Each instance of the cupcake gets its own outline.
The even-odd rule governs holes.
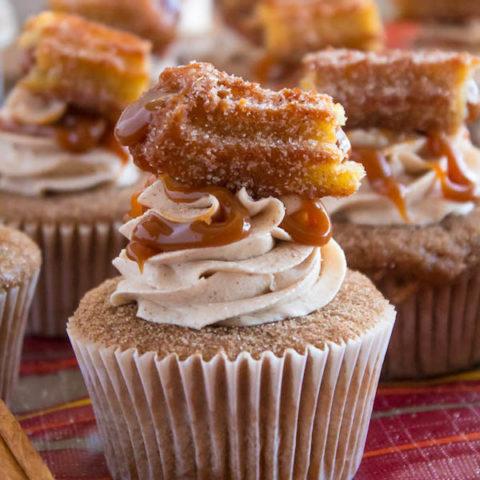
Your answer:
[[[327,92],[344,105],[348,116],[347,133],[353,148],[352,158],[365,166],[367,179],[357,193],[346,199],[328,198],[325,204],[333,219],[336,238],[343,247],[350,266],[367,274],[396,307],[398,316],[385,363],[384,378],[417,378],[444,374],[470,368],[480,362],[480,312],[478,300],[480,291],[480,152],[472,143],[464,123],[477,117],[479,104],[479,95],[474,79],[480,61],[468,54],[435,51],[366,53],[342,50],[314,53],[305,60],[304,88]]]
[[[138,97],[149,83],[148,60],[149,45],[133,36],[108,29],[75,16],[47,12],[29,20],[19,41],[25,56],[26,74],[17,84],[0,110],[0,222],[15,226],[29,234],[41,247],[45,261],[41,275],[40,288],[34,302],[30,327],[32,333],[48,335],[65,335],[66,321],[85,291],[110,275],[110,261],[121,249],[123,242],[117,231],[123,215],[129,208],[129,202],[140,176],[126,152],[115,139],[113,133],[114,125],[123,108]]]
[[[41,265],[41,256],[40,251],[36,244],[23,233],[4,226],[0,226],[0,398],[7,403],[11,401],[17,381],[24,335],[28,313],[33,297]]]
[[[356,190],[364,173],[361,165],[347,160],[349,147],[341,129],[345,113],[329,96],[297,90],[273,92],[218,71],[208,64],[196,63],[163,71],[158,84],[124,112],[117,127],[117,136],[129,149],[138,166],[152,174],[142,193],[134,198],[130,219],[120,229],[130,242],[113,262],[123,276],[108,280],[87,294],[69,322],[68,332],[91,397],[112,475],[115,479],[274,478],[353,478],[361,459],[377,383],[395,316],[394,310],[364,275],[347,271],[343,251],[331,237],[331,224],[319,197],[326,195],[348,195]]]
[[[183,61],[201,58],[225,69],[232,74],[242,73],[247,77],[277,89],[286,86],[294,86],[298,83],[301,61],[304,54],[330,46],[339,46],[369,50],[378,48],[382,45],[383,28],[378,8],[374,0],[311,0],[307,1],[291,0],[218,0],[215,2],[219,25],[212,32],[211,39],[203,53],[194,48],[194,57],[189,44],[184,55],[180,56]]]

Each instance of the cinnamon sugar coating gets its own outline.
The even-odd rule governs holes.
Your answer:
[[[300,58],[305,53],[329,46],[340,46],[361,49],[373,49],[379,47],[383,34],[382,24],[378,8],[374,0],[226,0],[217,0],[217,6],[226,24],[255,43],[263,45],[269,53],[279,58]]]
[[[198,353],[207,361],[222,351],[233,361],[240,353],[248,353],[257,360],[267,350],[281,357],[287,349],[292,349],[303,355],[309,346],[323,349],[328,341],[339,344],[362,335],[392,315],[388,303],[368,279],[357,272],[348,272],[343,286],[333,301],[325,307],[307,316],[250,327],[219,327],[211,326],[198,330],[178,326],[148,322],[136,317],[137,305],[133,303],[117,307],[111,305],[109,299],[117,285],[119,278],[106,281],[84,297],[68,325],[69,335],[84,343],[96,343],[105,347],[114,346],[121,350],[136,348],[140,354],[148,352],[156,352],[161,359],[170,354],[176,354],[182,360]]]
[[[346,47],[364,50],[370,50],[380,47],[383,34],[383,29],[379,11],[374,0],[263,0],[258,7],[258,12],[264,31],[264,41],[267,51],[278,57],[293,57],[300,58],[302,54],[330,46]]]
[[[344,143],[341,128],[344,122],[343,108],[326,95],[294,89],[285,89],[279,92],[262,89],[259,85],[219,72],[211,64],[193,63],[187,66],[165,69],[160,76],[158,84],[125,111],[117,126],[117,138],[130,148],[130,152],[139,168],[159,174],[164,173],[190,187],[217,185],[226,187],[235,192],[245,186],[253,195],[262,197],[295,194],[310,198],[328,195],[341,196],[355,192],[364,173],[359,163],[346,161],[348,142]]]
[[[99,0],[49,0],[50,10],[71,13],[75,13],[93,21],[99,22],[113,27],[133,33],[151,41],[155,52],[159,54],[163,52],[174,39],[176,35],[176,26],[179,18],[180,0]]]
[[[407,284],[418,281],[434,285],[440,285],[453,282],[464,273],[480,266],[480,205],[468,215],[451,215],[438,223],[420,226],[410,225],[386,226],[370,226],[339,222],[334,218],[334,236],[345,252],[349,267],[363,272],[378,281],[386,277],[397,279],[400,283]]]
[[[480,64],[477,58],[466,53],[458,53],[438,51],[407,51],[393,50],[376,53],[342,49],[323,51],[308,55],[304,58],[304,72],[302,85],[305,89],[324,91],[344,105],[348,117],[347,128],[362,128],[377,127],[400,131],[419,131],[423,132],[438,131],[454,133],[468,120],[472,121],[478,112],[478,103],[470,105],[467,96],[468,82],[473,80],[474,75]]]
[[[398,11],[398,16],[403,19],[417,19],[430,21],[435,20],[453,21],[468,20],[474,17],[480,17],[480,2],[473,0],[395,0]]]
[[[30,60],[28,75],[20,81],[19,85],[46,98],[54,98],[85,110],[90,110],[116,120],[123,109],[137,98],[148,85],[149,79],[149,60],[150,44],[130,34],[117,31],[86,20],[79,16],[52,12],[44,12],[28,21],[19,43]]]
[[[0,225],[0,291],[19,285],[31,279],[35,273],[40,269],[41,261],[41,254],[37,245],[26,235],[14,229]]]

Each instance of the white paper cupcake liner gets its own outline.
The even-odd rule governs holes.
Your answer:
[[[42,251],[43,261],[37,293],[34,298],[27,330],[31,334],[50,336],[66,336],[66,321],[77,307],[80,300],[86,292],[106,279],[118,274],[112,264],[112,260],[116,257],[127,241],[118,231],[121,222],[108,223],[103,221],[90,224],[80,224],[68,223],[62,224],[31,222],[24,223],[8,223],[8,225],[24,231],[28,235],[38,244]]]
[[[28,313],[34,294],[38,278],[38,271],[32,278],[21,285],[6,289],[0,289],[0,396],[8,405],[14,392],[18,377],[21,354]]]
[[[233,362],[223,354],[217,354],[211,361],[205,361],[197,354],[182,362],[173,354],[161,360],[153,353],[140,354],[135,350],[121,351],[84,342],[71,333],[71,340],[91,397],[111,473],[116,480],[256,479],[261,480],[312,479],[351,480],[360,464],[379,375],[390,336],[395,315],[393,308],[389,307],[382,322],[359,338],[342,345],[329,344],[325,350],[309,347],[303,356],[289,349],[281,359],[266,351],[258,361],[243,353]]]
[[[388,351],[386,357],[383,374],[384,379],[408,379],[442,375],[471,368],[480,364],[480,267],[475,270],[464,274],[452,284],[439,287],[424,286],[397,305],[397,319]],[[388,292],[395,288],[394,281],[386,279],[376,286],[388,297]]]

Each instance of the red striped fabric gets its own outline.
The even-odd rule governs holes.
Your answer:
[[[378,391],[363,461],[355,480],[469,480],[480,479],[480,370],[426,382],[381,384]],[[28,338],[25,344],[21,373],[19,404],[38,401],[42,404],[41,408],[33,407],[16,412],[23,427],[51,469],[57,480],[110,480],[90,402],[83,388],[78,368],[68,342]],[[30,385],[48,385],[45,392],[37,390],[28,395]],[[80,394],[72,398],[71,387]]]

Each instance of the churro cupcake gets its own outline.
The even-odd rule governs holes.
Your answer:
[[[472,143],[465,123],[478,117],[479,97],[474,78],[480,65],[478,59],[468,54],[433,51],[413,52],[387,51],[377,54],[340,50],[311,54],[305,61],[304,87],[327,92],[344,105],[349,118],[347,134],[352,144],[352,158],[365,166],[368,178],[356,194],[344,199],[326,198],[325,203],[333,218],[336,238],[344,249],[350,266],[367,274],[397,308],[398,316],[385,364],[385,378],[411,378],[439,375],[473,367],[480,362],[480,183],[480,151]]]
[[[347,195],[356,190],[363,175],[363,166],[347,160],[349,147],[341,129],[344,122],[343,108],[325,95],[297,90],[270,91],[219,72],[206,63],[164,70],[157,85],[124,112],[117,127],[118,138],[128,147],[137,164],[152,175],[142,193],[134,198],[131,218],[120,229],[130,243],[113,262],[123,276],[107,281],[86,295],[68,325],[68,332],[91,396],[111,472],[116,479],[273,478],[352,478],[360,463],[378,378],[395,316],[394,310],[365,276],[347,271],[343,251],[331,237],[331,224],[319,197],[330,194]]]
[[[116,141],[113,134],[114,125],[122,110],[139,96],[149,83],[148,58],[150,45],[129,34],[117,32],[74,16],[47,12],[29,20],[19,41],[25,57],[26,75],[18,82],[0,111],[0,221],[20,228],[37,241],[43,251],[44,261],[39,290],[33,304],[30,330],[36,334],[65,335],[65,324],[84,292],[111,274],[111,260],[124,244],[117,232],[120,221],[129,208],[129,201],[140,175],[127,153]]]
[[[4,226],[0,226],[0,397],[8,403],[11,399],[17,382],[22,346],[28,313],[37,283],[41,262],[41,256],[40,251],[36,244],[23,233]]]

